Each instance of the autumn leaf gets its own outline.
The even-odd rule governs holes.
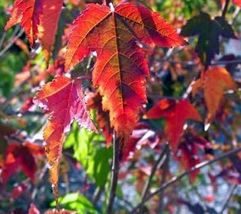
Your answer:
[[[5,155],[4,161],[2,169],[2,174],[1,174],[3,182],[6,183],[12,175],[13,175],[19,170],[23,171],[25,175],[31,179],[33,182],[35,178],[35,173],[37,168],[35,158],[36,155],[42,155],[43,153],[43,148],[39,145],[27,142],[22,144],[17,143],[13,143],[9,144],[6,150]]]
[[[157,134],[152,130],[151,129],[149,125],[145,123],[139,122],[135,127],[128,141],[127,142],[123,147],[121,153],[121,161],[126,161],[134,158],[139,159],[135,157],[135,154],[136,150],[140,150],[145,146],[149,148],[153,149],[157,148],[155,147],[160,144],[160,140],[158,134]]]
[[[101,104],[102,98],[98,93],[89,93],[88,96],[87,101],[87,105],[89,109],[96,109],[96,121],[98,125],[98,127],[102,132],[102,133],[106,140],[106,145],[109,146],[111,145],[112,141],[112,137],[113,131],[110,125],[109,116],[108,112],[104,111]]]
[[[188,130],[184,135],[175,155],[175,157],[180,163],[185,170],[189,170],[193,167],[198,164],[205,159],[205,151],[211,150],[212,148],[212,144],[205,139],[199,136],[192,131]],[[191,173],[189,177],[191,182],[194,182],[196,178],[200,171],[196,170]]]
[[[172,47],[185,44],[185,41],[178,35],[174,29],[161,18],[159,14],[153,12],[139,4],[123,3],[114,8],[110,8],[104,5],[93,4],[89,4],[83,12],[74,22],[72,26],[67,47],[66,60],[66,68],[67,70],[72,68],[86,57],[93,51],[97,51],[97,60],[93,72],[93,85],[97,87],[102,99],[103,110],[109,112],[111,125],[120,137],[128,138],[139,118],[139,115],[142,104],[146,103],[146,78],[149,74],[149,70],[143,50],[138,43],[151,44],[155,44],[162,47]]]
[[[31,203],[30,207],[28,211],[28,214],[40,214],[40,211],[39,210],[34,203]]]
[[[187,37],[197,36],[198,38],[195,50],[199,56],[201,60],[206,66],[210,65],[212,60],[215,56],[215,54],[219,54],[220,49],[219,44],[220,46],[220,42],[219,37],[221,36],[225,38],[231,38],[235,39],[236,37],[233,30],[231,25],[222,17],[218,16],[213,19],[211,18],[209,14],[202,12],[198,15],[193,17],[189,20],[187,21],[186,25],[182,27],[181,35]]]
[[[44,138],[47,144],[45,148],[49,164],[50,164],[50,176],[52,184],[57,188],[58,178],[58,169],[59,163],[61,159],[62,147],[65,138],[66,132],[69,131],[71,123],[76,120],[80,126],[85,127],[89,129],[95,130],[94,126],[91,121],[87,112],[85,105],[83,93],[81,89],[79,80],[72,80],[64,76],[60,76],[55,78],[52,82],[46,84],[39,92],[36,97],[36,102],[43,106],[44,108],[48,110],[51,115],[47,124],[44,130]]]
[[[6,30],[19,23],[24,30],[26,34],[31,45],[33,45],[37,38],[40,40],[45,52],[47,60],[48,59],[54,42],[61,10],[63,4],[63,0],[50,0],[52,1],[46,0],[15,0],[12,13],[10,18],[5,27],[5,31]]]
[[[208,111],[208,114],[206,119],[206,123],[210,123],[214,118],[219,107],[225,91],[230,89],[235,90],[236,86],[235,83],[232,78],[228,71],[224,68],[220,67],[213,67],[202,73],[201,78],[194,82],[192,86],[192,92],[194,96],[199,90],[203,90],[204,92],[204,96]]]
[[[147,118],[151,119],[155,119],[164,118],[166,121],[165,132],[170,144],[170,145],[175,152],[180,142],[180,139],[182,135],[184,125],[187,120],[192,120],[201,121],[201,118],[198,112],[191,103],[190,103],[186,100],[181,100],[177,101],[165,99],[162,99],[153,107],[146,113]]]
[[[240,7],[241,7],[241,0],[233,0],[233,3]]]

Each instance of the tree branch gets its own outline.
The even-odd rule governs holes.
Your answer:
[[[229,191],[230,192],[226,195],[228,195],[220,212],[220,213],[224,213],[224,212],[228,205],[230,200],[231,200],[232,196],[234,193],[237,187],[237,185],[233,185]]]
[[[174,177],[164,184],[159,188],[155,191],[146,197],[146,199],[138,204],[132,211],[131,213],[137,213],[139,209],[143,206],[143,204],[150,200],[150,199],[164,190],[169,187],[173,184],[179,181],[184,177],[188,175],[194,171],[198,169],[200,169],[212,164],[218,161],[228,157],[239,152],[241,152],[241,147],[240,147],[223,154],[218,157],[214,158],[213,160],[207,161],[200,163],[186,171],[177,176]]]
[[[158,166],[160,166],[160,163],[164,163],[164,162],[166,158],[166,153],[168,149],[168,145],[166,144],[163,150],[160,154],[158,159],[154,164],[152,168],[151,173],[146,183],[142,193],[142,201],[144,201],[149,191],[151,185],[152,179],[155,174],[157,169],[158,169]]]
[[[22,30],[21,29],[18,33],[18,28],[16,28],[16,30],[14,32],[13,36],[9,39],[9,43],[0,51],[0,57],[2,57],[12,46],[16,41],[17,39],[23,35],[24,31]]]
[[[111,181],[110,192],[108,200],[107,211],[106,213],[108,214],[112,214],[113,207],[116,194],[116,190],[118,181],[119,165],[120,149],[120,139],[115,137],[115,135],[114,134],[113,141],[113,155],[112,168]]]
[[[227,12],[230,1],[231,0],[226,0],[225,3],[222,13],[222,16],[224,19]]]

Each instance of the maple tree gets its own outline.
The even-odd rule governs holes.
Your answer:
[[[3,79],[0,84],[0,212],[23,213],[118,213],[177,213],[180,208],[186,212],[199,213],[239,212],[241,208],[240,197],[236,191],[240,182],[240,126],[241,122],[240,111],[240,28],[241,23],[239,15],[241,2],[237,0],[206,1],[208,0],[119,1],[39,0],[8,0],[0,3],[0,30],[0,74]],[[226,195],[224,185],[232,185],[227,199],[221,196]],[[233,207],[230,201],[234,201],[238,206]]]

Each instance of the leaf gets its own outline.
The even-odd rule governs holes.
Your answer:
[[[154,149],[158,144],[159,146],[160,141],[158,136],[154,131],[150,129],[149,125],[148,125],[144,123],[138,123],[134,130],[133,131],[129,139],[125,145],[123,147],[121,153],[121,161],[126,161],[134,157],[134,155],[136,150],[140,150],[142,147],[146,146],[152,149]]]
[[[199,114],[193,105],[186,100],[182,100],[174,101],[175,100],[162,99],[153,107],[146,113],[147,118],[152,119],[158,119],[163,117],[166,121],[165,132],[169,141],[170,145],[175,152],[180,142],[180,139],[183,132],[183,128],[186,121],[193,119],[191,120],[201,121],[201,118]]]
[[[200,15],[192,17],[182,29],[181,34],[183,36],[187,37],[198,36],[198,41],[195,49],[202,61],[206,66],[210,64],[212,59],[214,58],[215,54],[219,54],[219,37],[221,36],[227,38],[233,38],[235,39],[236,37],[232,28],[228,23],[223,17],[215,17],[215,19],[211,19],[210,15],[206,13],[202,12],[201,11]]]
[[[28,211],[28,214],[40,214],[40,211],[39,210],[34,203],[31,203],[30,207]]]
[[[93,73],[93,85],[97,87],[102,99],[103,110],[109,112],[111,125],[115,130],[119,136],[125,139],[128,138],[139,118],[139,115],[142,104],[146,103],[146,91],[145,87],[146,81],[149,71],[144,52],[136,42],[141,42],[147,44],[155,44],[162,47],[171,47],[185,44],[185,41],[176,33],[174,29],[161,18],[159,14],[151,11],[139,4],[123,3],[112,9],[104,5],[93,4],[89,4],[83,12],[74,22],[71,28],[70,33],[66,56],[66,70],[70,69],[85,58],[93,51],[97,51],[97,59]]]
[[[241,7],[241,0],[233,0],[233,4],[237,5],[237,6]]]
[[[194,96],[199,90],[203,90],[204,92],[204,96],[208,111],[208,114],[206,118],[206,123],[207,123],[211,122],[214,118],[219,107],[222,99],[226,90],[231,89],[235,90],[236,86],[235,83],[232,78],[228,71],[224,68],[220,67],[213,67],[202,73],[201,78],[194,82],[192,86],[192,92]]]
[[[209,142],[205,139],[189,131],[187,131],[183,137],[183,138],[179,146],[175,155],[176,159],[180,162],[182,166],[185,170],[189,170],[190,169],[205,159],[205,151],[211,150],[212,146],[210,142]],[[200,170],[196,170],[191,173],[190,173],[189,177],[191,182],[194,182],[198,174],[199,174]]]
[[[27,185],[23,182],[22,183],[18,183],[17,186],[15,183],[13,189],[11,191],[11,197],[15,200],[19,198],[27,189]]]
[[[25,144],[13,143],[9,144],[6,150],[3,166],[2,170],[2,174],[1,174],[3,182],[6,183],[12,175],[14,175],[19,169],[24,172],[24,174],[28,177],[33,181],[34,181],[35,177],[35,173],[37,169],[36,162],[34,156],[43,154],[43,148],[39,145],[26,142]]]
[[[44,130],[44,138],[47,144],[45,148],[48,161],[50,165],[50,177],[52,184],[56,186],[58,182],[58,169],[59,163],[61,159],[62,147],[65,137],[65,133],[69,131],[72,121],[76,120],[80,126],[85,127],[89,129],[95,130],[94,126],[91,121],[87,112],[85,105],[83,93],[81,89],[79,80],[72,80],[64,76],[60,76],[55,78],[52,82],[46,84],[39,92],[36,97],[36,101],[46,109],[48,110],[51,115],[47,124]]]
[[[10,18],[5,27],[5,31],[6,30],[19,23],[24,30],[28,38],[31,45],[33,45],[36,39],[40,40],[42,44],[46,54],[46,58],[48,59],[53,45],[55,40],[55,35],[57,30],[58,22],[63,4],[63,0],[50,0],[52,1],[46,0],[15,0],[12,13]]]
[[[102,130],[103,135],[105,138],[107,147],[108,146],[110,146],[112,142],[112,138],[113,130],[111,127],[109,119],[109,115],[108,112],[104,111],[102,105],[102,97],[97,93],[89,93],[88,95],[87,104],[88,108],[92,109],[96,109],[96,121],[98,124],[98,128]]]
[[[97,186],[104,187],[108,178],[110,170],[109,161],[112,156],[112,148],[107,148],[103,146],[103,142],[104,138],[100,135],[88,131],[84,129],[79,130],[79,127],[74,126],[71,132],[66,141],[65,149],[66,148],[72,147],[74,151],[74,156],[81,164],[88,176],[94,181]]]
[[[80,194],[76,192],[77,193],[70,193],[64,196],[59,198],[59,204],[65,208],[66,209],[78,211],[73,213],[75,213],[84,214],[82,213],[96,214],[98,213],[96,209],[95,209],[93,205],[85,196],[81,195]],[[56,204],[54,201],[51,205],[51,206],[55,206]]]

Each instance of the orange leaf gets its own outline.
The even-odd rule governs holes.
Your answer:
[[[192,104],[191,104],[186,100],[180,100],[175,102],[174,100],[173,100],[164,99],[159,101],[156,105],[149,110],[146,115],[148,119],[158,119],[162,117],[166,119],[166,123],[165,132],[172,148],[175,152],[179,144],[181,136],[183,132],[183,128],[186,121],[192,119],[192,120],[201,121],[201,118],[199,114]]]
[[[65,133],[69,131],[71,123],[75,119],[80,125],[89,129],[95,129],[90,119],[85,106],[83,95],[81,89],[79,80],[72,80],[64,76],[60,76],[55,78],[52,82],[48,83],[41,89],[37,95],[36,100],[48,110],[52,114],[44,130],[44,138],[47,143],[46,148],[46,152],[47,156],[50,166],[50,176],[52,184],[56,187],[58,180],[58,168],[61,157],[62,147],[63,142],[65,138]]]
[[[224,68],[220,67],[213,67],[208,70],[202,74],[201,78],[194,82],[194,83],[192,87],[192,92],[194,95],[200,90],[204,90],[204,96],[208,111],[208,113],[206,121],[208,123],[212,121],[215,116],[218,109],[221,101],[224,95],[224,92],[229,89],[233,89],[233,91],[236,87],[235,83],[232,78],[228,71]]]
[[[135,125],[139,119],[139,115],[142,104],[146,103],[146,78],[149,74],[149,70],[144,52],[137,43],[154,44],[164,47],[171,47],[185,44],[185,41],[178,35],[174,29],[161,18],[159,14],[153,12],[139,4],[123,3],[114,8],[110,8],[104,5],[93,4],[89,4],[83,12],[74,22],[71,28],[70,33],[66,56],[66,68],[69,69],[76,65],[93,51],[97,51],[97,59],[93,73],[93,80],[94,86],[98,88],[100,95],[103,97],[102,102],[104,111],[109,111],[111,125],[116,130],[117,134],[125,139],[128,138]]]
[[[13,10],[10,18],[5,27],[5,31],[6,30],[19,23],[24,30],[28,38],[31,45],[33,45],[36,39],[40,39],[46,54],[46,58],[48,59],[53,44],[55,39],[55,35],[57,30],[58,21],[60,16],[61,10],[63,4],[63,0],[16,0],[13,6]]]

